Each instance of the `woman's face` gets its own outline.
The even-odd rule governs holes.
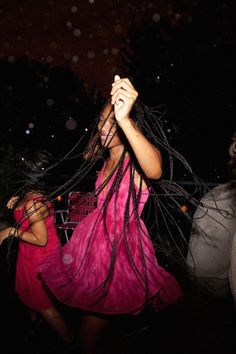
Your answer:
[[[101,142],[103,146],[111,148],[122,144],[118,134],[117,131],[117,124],[115,119],[114,112],[112,109],[112,105],[111,104],[107,104],[104,108],[101,114],[99,123],[98,124],[98,130],[100,134],[100,136]]]

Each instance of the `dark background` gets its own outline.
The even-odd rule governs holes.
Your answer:
[[[82,136],[88,138],[91,125],[110,89],[114,74],[130,77],[139,92],[139,99],[148,106],[158,106],[163,115],[163,126],[171,142],[187,159],[196,173],[208,183],[221,183],[230,178],[227,162],[230,139],[235,129],[235,91],[234,87],[236,74],[235,27],[235,2],[229,0],[203,1],[103,1],[57,1],[51,0],[38,3],[31,1],[0,1],[0,117],[1,121],[0,142],[0,152],[1,156],[0,169],[2,184],[0,195],[4,196],[12,191],[14,183],[11,179],[11,161],[17,151],[26,146],[33,148],[46,148],[58,158],[67,153]],[[66,169],[69,175],[78,162],[73,161]]]

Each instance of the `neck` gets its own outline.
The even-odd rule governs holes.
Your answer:
[[[124,145],[120,145],[115,147],[110,148],[109,152],[110,154],[110,161],[113,162],[118,162],[118,161],[120,158],[124,149]]]

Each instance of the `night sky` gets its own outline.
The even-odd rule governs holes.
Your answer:
[[[125,40],[129,26],[134,23],[139,24],[143,18],[147,18],[151,21],[158,22],[163,15],[171,17],[174,25],[180,17],[191,17],[193,2],[184,1],[184,6],[176,7],[175,1],[151,1],[133,0],[129,1],[121,0],[76,0],[48,0],[32,1],[28,0],[18,1],[7,0],[0,2],[0,57],[7,55],[11,61],[22,55],[54,65],[66,63],[84,79],[89,87],[95,86],[106,93],[116,71],[116,59],[123,47],[128,46]]]
[[[84,83],[86,89],[99,91],[103,95],[108,95],[114,74],[120,73],[120,59],[125,57],[124,53],[134,52],[128,65],[144,103],[166,104],[171,125],[166,127],[170,140],[174,137],[186,157],[206,180],[223,181],[226,177],[229,140],[235,130],[235,116],[236,112],[235,99],[236,61],[235,47],[236,43],[235,30],[235,5],[233,0],[224,0],[208,1],[202,0],[150,1],[132,0],[128,1],[122,0],[111,1],[107,0],[79,0],[0,1],[0,59],[7,58],[8,63],[14,64],[22,56],[54,67],[66,64]],[[58,134],[79,134],[78,130],[63,133],[72,113],[59,102],[48,94],[45,98],[45,109],[51,114],[53,108],[62,109],[65,118],[60,127],[53,123],[45,133],[55,142]],[[31,116],[35,119],[35,137],[37,129],[37,114],[32,110],[27,114],[18,114],[23,125],[17,128],[24,136],[28,130],[28,125],[32,123]],[[142,32],[143,22],[157,30],[157,36],[150,39],[154,33]],[[68,104],[80,101],[77,94]],[[80,128],[79,117],[75,115],[73,119]],[[8,134],[12,132],[12,128],[5,124]],[[55,102],[49,112],[48,102]],[[46,85],[46,76],[42,85]],[[150,47],[146,52],[146,44]],[[155,39],[159,41],[156,46]]]

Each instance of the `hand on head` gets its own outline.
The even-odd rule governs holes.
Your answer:
[[[115,75],[113,85],[112,83],[111,96],[111,102],[114,106],[115,117],[118,123],[127,119],[129,119],[129,114],[138,96],[138,93],[133,86],[128,78],[121,78],[117,75]]]

